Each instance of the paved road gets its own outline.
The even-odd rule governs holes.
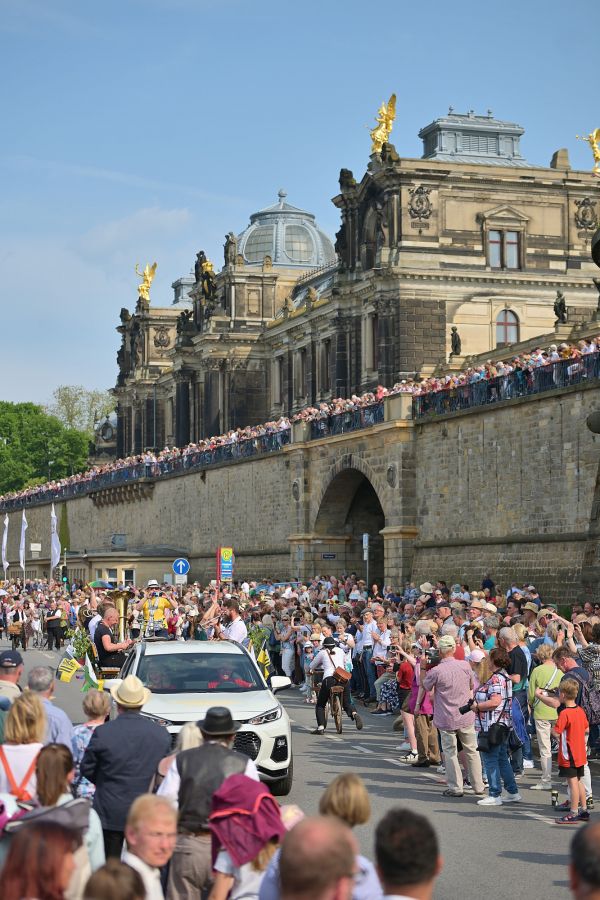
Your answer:
[[[305,704],[297,689],[279,694],[293,722],[295,767],[294,787],[287,801],[296,803],[309,815],[317,812],[319,798],[325,786],[339,773],[349,769],[358,772],[367,784],[373,804],[373,822],[356,830],[363,853],[372,858],[374,823],[393,805],[405,805],[430,817],[438,832],[445,862],[435,898],[449,898],[503,900],[511,889],[523,896],[553,900],[568,897],[567,857],[572,828],[554,826],[549,794],[530,791],[538,773],[528,774],[519,784],[525,802],[517,805],[494,808],[479,808],[471,795],[455,801],[441,796],[444,786],[433,770],[416,770],[399,761],[398,738],[391,730],[391,718],[378,718],[364,712],[365,727],[361,733],[345,718],[343,735],[339,736],[330,730],[323,739],[309,733],[315,724],[313,707]],[[80,681],[68,685],[57,683],[56,701],[75,722],[82,720]],[[27,651],[26,669],[39,664],[55,665],[60,654],[41,651]],[[600,799],[600,779],[594,779],[594,795]],[[3,650],[7,642],[0,642]]]

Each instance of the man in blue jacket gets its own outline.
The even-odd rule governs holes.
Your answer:
[[[81,774],[96,785],[93,805],[101,820],[104,837],[106,857],[120,858],[122,849],[126,820],[131,803],[140,795],[147,792],[148,786],[160,760],[169,753],[171,745],[170,735],[165,728],[140,715],[141,708],[149,700],[151,693],[136,676],[130,675],[110,690],[117,705],[118,714],[117,718],[95,729],[81,764]]]

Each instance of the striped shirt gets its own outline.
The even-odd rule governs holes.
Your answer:
[[[492,724],[499,723],[510,728],[512,724],[512,682],[503,669],[491,675],[489,680],[479,687],[475,695],[476,703],[486,702],[496,695],[500,696],[500,704],[493,709],[476,712],[475,721],[475,727],[477,731],[488,731]]]

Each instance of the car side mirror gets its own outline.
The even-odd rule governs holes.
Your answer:
[[[291,679],[286,676],[280,676],[276,675],[271,677],[271,681],[270,685],[272,693],[274,694],[291,686]]]

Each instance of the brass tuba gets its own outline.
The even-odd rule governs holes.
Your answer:
[[[131,597],[131,593],[127,590],[114,589],[106,592],[106,596],[113,602],[119,614],[118,631],[118,641],[124,641],[127,636],[127,618],[128,602]]]

